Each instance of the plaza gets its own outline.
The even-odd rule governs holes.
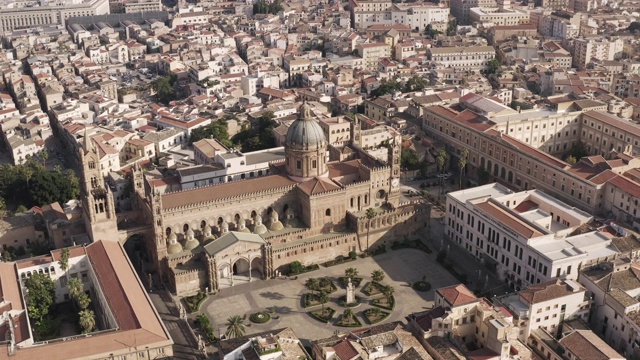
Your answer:
[[[357,269],[363,280],[361,286],[356,289],[356,295],[363,296],[362,289],[365,283],[371,280],[371,274],[375,269],[384,271],[385,277],[382,283],[394,287],[395,307],[391,314],[384,322],[403,320],[411,313],[432,308],[435,289],[458,283],[452,275],[435,261],[436,251],[430,254],[414,249],[389,250],[385,253],[377,256],[357,260],[303,274],[289,279],[283,278],[252,282],[223,289],[215,295],[210,296],[201,306],[200,311],[208,315],[215,330],[220,332],[216,336],[223,334],[226,330],[225,323],[229,317],[235,315],[246,316],[245,325],[251,324],[246,333],[253,333],[275,328],[292,327],[301,339],[315,339],[331,336],[336,330],[341,331],[345,329],[333,325],[334,321],[328,324],[320,322],[309,315],[309,311],[321,307],[303,308],[301,298],[308,290],[304,285],[306,280],[313,277],[329,277],[337,284],[338,290],[330,296],[330,301],[327,305],[337,310],[334,320],[344,309],[334,300],[346,294],[346,290],[339,284],[338,277],[344,276],[345,269],[352,267]],[[253,313],[276,307],[271,320],[263,324],[250,323],[249,316]],[[411,288],[408,283],[422,280],[423,276],[431,285],[431,291],[419,292]],[[361,312],[370,306],[361,306],[353,309],[365,327],[367,326]]]

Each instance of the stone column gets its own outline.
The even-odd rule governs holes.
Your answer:
[[[233,279],[234,281],[233,274],[233,261],[230,260],[229,262],[230,266],[230,274],[231,286],[233,286]]]
[[[252,279],[251,268],[251,260],[250,260],[249,261],[249,281],[250,283]],[[249,260],[250,258],[249,256]]]

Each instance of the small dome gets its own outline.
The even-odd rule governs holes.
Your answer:
[[[253,233],[258,234],[258,235],[267,233],[268,229],[267,228],[264,224],[259,224],[261,225],[256,225],[254,228]]]
[[[187,239],[191,239],[194,238],[194,233],[192,229],[190,228],[189,228],[186,233],[186,237]]]
[[[207,237],[211,235],[212,231],[211,227],[209,225],[205,225],[203,229],[203,233],[205,237]]]
[[[229,228],[229,224],[225,221],[224,221],[220,224],[220,228],[224,230],[228,230]]]
[[[241,226],[246,226],[246,222],[245,219],[241,218],[238,221],[238,225]]]
[[[177,235],[175,233],[171,233],[168,238],[169,242],[177,242]]]
[[[177,254],[183,251],[183,247],[182,246],[179,242],[174,242],[176,243],[172,243],[168,246],[167,250],[169,254]]]
[[[192,238],[185,243],[185,245],[184,249],[187,250],[192,250],[198,247],[200,244],[196,239]]]
[[[262,217],[260,215],[256,215],[254,219],[255,226],[256,225],[258,225],[262,224]]]
[[[297,120],[292,123],[288,130],[286,137],[286,146],[291,149],[305,150],[318,148],[319,147],[326,147],[327,143],[323,131],[318,122],[313,119],[311,115],[311,110],[308,104],[305,102],[298,110],[299,115]]]

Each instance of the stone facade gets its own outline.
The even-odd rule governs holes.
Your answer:
[[[363,252],[415,232],[427,224],[430,211],[427,204],[420,202],[400,204],[400,134],[394,131],[386,162],[371,156],[358,146],[360,127],[357,121],[352,124],[353,142],[347,145],[356,156],[347,161],[332,161],[327,156],[327,143],[322,131],[307,137],[317,124],[304,104],[299,111],[300,117],[290,128],[305,127],[299,134],[288,134],[285,148],[288,160],[273,163],[267,176],[162,194],[153,188],[140,169],[133,167],[134,201],[138,221],[148,228],[139,227],[139,233],[144,235],[147,255],[161,276],[179,295],[190,294],[200,290],[216,291],[221,288],[260,278],[270,278],[287,271],[292,260],[306,265],[327,261],[339,256],[347,256],[350,251]],[[317,159],[315,171],[312,162],[306,163],[302,173],[289,170],[299,158]],[[122,241],[136,231],[120,229]]]

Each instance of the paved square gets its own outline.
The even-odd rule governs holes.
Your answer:
[[[340,296],[345,295],[346,291],[338,281],[338,276],[344,276],[344,270],[350,267],[356,268],[364,279],[356,294],[362,297],[361,287],[371,279],[370,275],[373,270],[382,269],[386,275],[383,283],[394,287],[395,291],[396,306],[391,315],[385,322],[403,320],[408,314],[430,308],[433,303],[434,289],[458,283],[452,275],[435,261],[436,252],[429,254],[413,249],[399,249],[371,258],[362,259],[327,268],[322,267],[318,270],[298,276],[296,280],[288,279],[274,279],[241,284],[223,290],[206,300],[200,309],[208,314],[214,328],[219,330],[222,335],[225,331],[226,319],[233,315],[247,316],[244,324],[251,324],[247,329],[247,334],[283,327],[291,327],[301,339],[316,339],[330,336],[337,330],[343,331],[349,329],[322,323],[310,317],[308,310],[302,307],[301,296],[307,291],[304,285],[307,278],[328,276],[333,279],[339,290],[330,295],[330,306],[337,311],[334,318],[344,310],[335,301]],[[264,324],[253,324],[248,318],[250,314],[275,306],[277,319],[273,319]],[[418,292],[409,287],[406,283],[422,280],[423,276],[433,286],[429,292]],[[361,312],[371,306],[363,304],[354,309],[364,326],[367,326]]]

